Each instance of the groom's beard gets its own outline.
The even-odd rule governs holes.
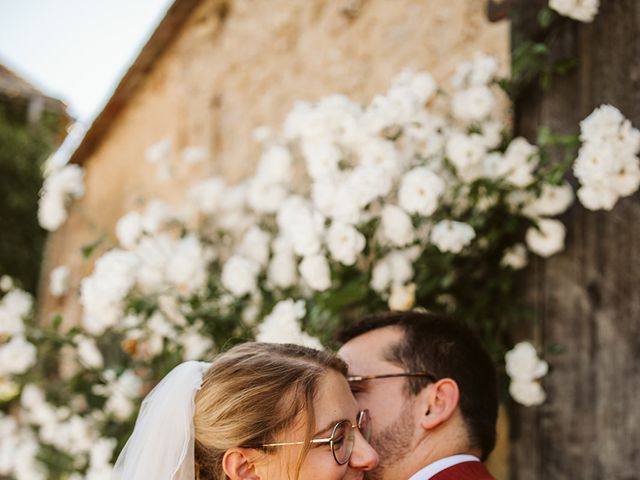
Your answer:
[[[394,465],[403,459],[408,453],[411,447],[414,428],[411,408],[406,408],[399,416],[397,420],[384,430],[371,438],[371,444],[378,454],[379,460],[379,466],[372,471],[365,473],[365,479],[370,480],[391,480],[392,476],[385,476],[388,471],[390,475],[394,469]]]

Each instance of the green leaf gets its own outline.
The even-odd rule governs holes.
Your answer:
[[[556,12],[547,6],[540,10],[537,17],[538,23],[543,29],[547,29],[555,19],[557,16]]]
[[[81,247],[81,251],[84,259],[88,259],[94,252],[99,245],[105,240],[105,236],[104,235],[99,238],[93,242],[85,245]]]
[[[56,331],[57,332],[62,324],[63,320],[63,317],[57,313],[52,320],[52,326],[55,332]]]

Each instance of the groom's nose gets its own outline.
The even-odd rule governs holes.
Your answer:
[[[349,465],[352,468],[364,471],[369,471],[374,469],[378,464],[378,456],[376,452],[360,433],[361,432],[357,431],[355,440],[354,449],[350,458]]]

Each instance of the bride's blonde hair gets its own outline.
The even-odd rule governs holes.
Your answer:
[[[275,435],[293,424],[300,414],[306,415],[306,441],[297,463],[296,479],[309,448],[315,425],[315,414],[313,404],[319,381],[328,370],[334,370],[346,376],[347,368],[344,362],[332,354],[296,345],[249,342],[237,346],[216,358],[205,374],[201,388],[196,396],[194,421],[195,435],[196,478],[200,480],[222,480],[228,478],[222,469],[222,461],[225,451],[233,447],[260,445],[273,442]]]

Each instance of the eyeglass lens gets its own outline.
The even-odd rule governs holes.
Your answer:
[[[367,442],[369,442],[371,437],[371,423],[369,413],[367,410],[363,410],[360,414],[358,418],[358,427],[360,432]]]
[[[342,465],[348,462],[354,446],[354,433],[351,422],[345,420],[336,425],[332,438],[332,449],[336,462]]]

